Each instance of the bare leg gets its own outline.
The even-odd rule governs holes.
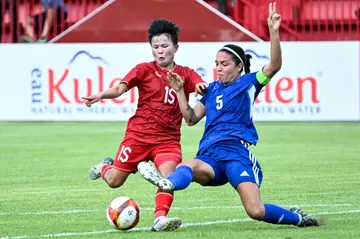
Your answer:
[[[258,187],[259,186],[254,183],[250,182],[243,182],[245,183],[240,183],[236,188],[236,190],[239,194],[243,205],[248,215],[252,218],[256,220],[261,220],[265,215],[265,210],[264,205],[261,200],[260,197],[260,191]]]
[[[104,177],[103,175],[103,180],[112,188],[117,188],[123,185],[127,179],[129,175],[129,174],[118,170],[114,168],[111,168],[106,171]]]
[[[268,223],[277,224],[282,224],[293,225],[302,227],[313,226],[319,226],[320,222],[316,218],[310,214],[305,214],[301,209],[297,208],[293,208],[289,210],[283,208],[273,204],[263,204],[260,198],[260,191],[258,185],[252,182],[244,182],[239,184],[236,188],[236,190],[239,194],[244,207],[248,215],[252,218],[256,220],[263,221]]]
[[[33,42],[35,38],[34,30],[33,25],[33,21],[31,17],[27,17],[29,18],[24,19],[21,23],[25,31],[25,34],[28,36],[25,36],[22,38],[23,42]]]

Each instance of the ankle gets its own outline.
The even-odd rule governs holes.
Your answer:
[[[155,222],[156,222],[161,219],[167,217],[165,216],[157,216],[154,221]]]

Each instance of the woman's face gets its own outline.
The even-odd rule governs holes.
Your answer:
[[[240,73],[240,71],[243,65],[241,63],[237,65],[235,65],[235,63],[232,58],[232,54],[223,51],[219,51],[217,54],[215,62],[216,66],[216,70],[219,78],[219,81],[223,83],[229,83],[233,81],[239,77]]]
[[[152,53],[156,62],[160,67],[165,68],[171,66],[174,61],[174,55],[177,51],[178,49],[178,45],[174,45],[171,40],[169,36],[166,34],[161,34],[157,36],[154,36],[151,40]]]

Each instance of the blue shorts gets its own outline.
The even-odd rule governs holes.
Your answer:
[[[210,165],[213,169],[215,173],[215,177],[205,186],[218,186],[223,185],[229,182],[235,189],[240,183],[247,182],[251,182],[255,183],[260,187],[263,177],[261,167],[259,163],[248,147],[248,145],[242,142],[239,144],[238,142],[234,143],[233,141],[223,141],[220,143],[218,143],[207,149],[203,152],[199,153],[196,157],[197,160],[200,160]]]

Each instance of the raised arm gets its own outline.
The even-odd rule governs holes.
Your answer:
[[[205,106],[200,102],[199,102],[192,108],[189,104],[186,97],[183,86],[183,81],[180,76],[174,73],[170,72],[168,74],[168,79],[171,86],[175,91],[176,93],[180,109],[183,116],[187,125],[192,126],[196,124],[205,116],[206,110]]]
[[[270,37],[270,62],[264,67],[263,72],[266,77],[270,79],[281,69],[282,63],[282,57],[281,50],[279,33],[279,29],[281,21],[281,16],[276,11],[276,3],[275,2],[269,4],[269,16],[267,20],[269,29]]]

